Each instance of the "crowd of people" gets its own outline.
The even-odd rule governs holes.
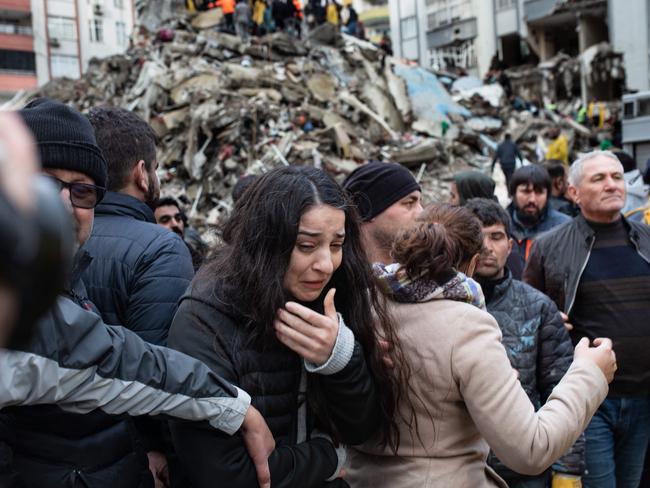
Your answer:
[[[250,35],[260,36],[274,32],[282,31],[299,38],[304,26],[309,29],[313,29],[324,24],[328,24],[345,33],[362,39],[366,38],[364,25],[350,0],[345,0],[342,5],[336,0],[307,0],[303,6],[301,0],[205,0],[196,6],[201,10],[219,8],[223,13],[224,18],[222,27],[224,31],[239,35],[243,42],[248,42]]]
[[[648,301],[643,283],[650,279],[650,226],[622,215],[629,185],[621,156],[608,151],[587,152],[570,165],[557,161],[513,167],[507,184],[512,203],[504,209],[494,196],[495,182],[486,174],[472,170],[455,176],[449,203],[423,203],[420,184],[403,165],[368,161],[338,183],[321,169],[291,165],[241,179],[233,193],[234,209],[221,230],[221,243],[212,249],[193,240],[180,201],[159,195],[155,135],[147,123],[128,110],[101,106],[82,114],[54,100],[38,99],[0,121],[10,127],[11,139],[0,129],[5,155],[36,172],[34,146],[41,163],[41,178],[56,191],[73,225],[63,230],[75,238],[66,280],[58,297],[34,323],[29,336],[18,341],[20,307],[2,320],[5,349],[0,351],[0,485],[4,487],[339,487],[547,487],[558,481],[588,487],[639,487],[650,431],[650,359],[646,354]],[[0,166],[0,204],[25,214],[24,193],[12,191],[5,161]],[[10,312],[21,280],[0,273],[0,300]],[[512,148],[497,153],[502,167],[518,156]]]

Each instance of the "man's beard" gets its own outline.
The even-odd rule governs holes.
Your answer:
[[[157,192],[154,184],[151,181],[146,191],[144,203],[151,208],[151,210],[155,211],[155,205],[159,197],[159,192]]]
[[[522,209],[518,208],[516,210],[517,217],[520,222],[526,226],[531,227],[539,223],[544,212],[544,208],[540,209],[536,209],[536,213],[532,213],[524,212]]]
[[[388,253],[392,252],[393,244],[397,235],[387,232],[382,229],[375,229],[372,233],[373,238],[377,246],[382,250]]]

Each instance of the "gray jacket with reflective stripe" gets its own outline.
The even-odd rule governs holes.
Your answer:
[[[105,325],[99,316],[80,307],[68,298],[60,297],[55,305],[39,322],[34,339],[24,350],[1,350],[0,356],[0,408],[15,405],[55,404],[69,412],[86,413],[98,408],[108,414],[151,415],[163,415],[195,421],[207,421],[216,429],[232,434],[239,429],[250,403],[249,395],[220,378],[201,362],[177,351],[149,344],[124,327]]]
[[[202,363],[177,351],[149,344],[124,327],[105,325],[98,315],[81,307],[68,298],[60,297],[54,307],[39,321],[32,342],[22,350],[0,350],[0,484],[2,488],[27,485],[42,488],[66,487],[105,488],[116,486],[131,488],[149,487],[146,457],[132,440],[130,422],[114,421],[112,415],[163,415],[185,420],[206,421],[214,428],[231,435],[240,428],[250,402],[249,395],[226,382]]]

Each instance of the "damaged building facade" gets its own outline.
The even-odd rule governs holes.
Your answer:
[[[134,1],[128,0],[0,0],[0,101],[7,100],[20,91],[42,85],[52,79],[59,77],[78,78],[86,69],[91,58],[123,52],[127,49],[135,18]]]
[[[583,101],[620,99],[624,89],[650,90],[650,0],[390,0],[390,6],[394,48],[396,55],[438,70],[456,69],[481,78],[493,67],[494,55],[506,67],[528,66],[541,68],[542,73],[531,73],[531,78],[521,82],[540,86],[547,82],[544,93],[549,99],[579,96]],[[549,75],[558,79],[548,81]],[[529,98],[536,94],[524,93]]]

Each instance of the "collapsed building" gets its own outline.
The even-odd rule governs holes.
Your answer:
[[[190,16],[179,16],[162,24],[156,31],[141,30],[132,40],[132,47],[123,55],[93,60],[86,74],[78,80],[58,79],[14,101],[15,107],[36,96],[47,96],[67,102],[83,112],[91,107],[110,104],[133,110],[151,124],[160,140],[158,157],[164,192],[180,199],[186,206],[192,224],[205,230],[219,225],[232,209],[231,189],[244,173],[258,174],[280,165],[311,165],[325,169],[340,180],[367,160],[393,161],[411,168],[423,187],[424,197],[430,201],[447,199],[449,182],[455,172],[472,167],[485,170],[504,132],[511,132],[532,162],[542,129],[559,124],[577,137],[590,133],[584,127],[544,111],[535,118],[531,112],[512,109],[500,86],[457,80],[452,95],[434,73],[412,64],[393,59],[375,45],[337,32],[328,24],[311,31],[304,41],[280,32],[253,39],[250,44],[243,44],[238,37],[216,30],[222,15],[217,9]]]

